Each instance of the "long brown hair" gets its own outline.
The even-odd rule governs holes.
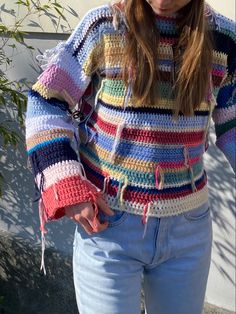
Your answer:
[[[191,116],[193,112],[206,98],[207,91],[210,83],[210,72],[212,60],[212,42],[205,13],[205,0],[192,0],[179,12],[178,25],[180,31],[180,35],[176,50],[182,52],[174,56],[175,63],[180,65],[177,70],[173,87],[174,107],[175,117],[181,111],[184,115]],[[154,104],[158,98],[157,86],[158,81],[161,77],[161,72],[158,68],[158,47],[160,39],[160,35],[156,26],[156,21],[157,17],[149,4],[144,0],[126,0],[124,4],[124,16],[128,27],[127,38],[127,44],[124,49],[123,68],[123,78],[126,85],[130,83],[132,88],[132,96],[137,105],[149,104]],[[117,6],[122,1],[115,1]]]

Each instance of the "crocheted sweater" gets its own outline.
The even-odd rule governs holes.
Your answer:
[[[203,162],[203,155],[208,146],[207,136],[211,117],[214,121],[217,139],[215,144],[223,151],[235,171],[236,143],[235,139],[236,69],[236,46],[235,23],[220,14],[213,12],[208,16],[214,39],[214,48],[212,70],[212,89],[209,96],[194,112],[194,116],[190,117],[179,114],[177,122],[173,118],[172,111],[174,103],[172,95],[174,61],[173,51],[178,39],[178,29],[175,17],[157,17],[156,21],[161,37],[158,49],[159,57],[158,64],[162,79],[158,84],[160,99],[151,105],[138,106],[134,103],[130,86],[126,88],[121,76],[122,51],[124,47],[127,28],[124,17],[120,12],[120,23],[114,24],[113,11],[108,4],[88,11],[69,38],[41,56],[43,71],[29,92],[26,122],[26,141],[29,160],[35,176],[35,182],[41,194],[40,205],[42,222],[63,217],[66,206],[88,201],[95,202],[98,195],[102,195],[110,207],[141,215],[146,214],[159,217],[179,214],[193,209],[208,201],[207,177]],[[75,109],[80,118],[79,127],[71,114]]]

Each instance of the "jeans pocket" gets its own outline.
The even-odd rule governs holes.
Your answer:
[[[191,221],[200,221],[204,219],[204,218],[208,218],[210,215],[210,208],[209,206],[205,207],[203,206],[183,213],[183,217],[184,216],[186,220]]]
[[[112,209],[113,210],[115,214],[112,216],[110,216],[101,211],[99,212],[98,217],[101,223],[105,221],[109,221],[108,228],[117,226],[123,223],[126,219],[128,215],[129,214],[125,211],[120,210],[116,210]]]

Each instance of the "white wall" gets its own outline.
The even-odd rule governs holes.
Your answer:
[[[234,20],[236,19],[236,4],[235,0],[226,0],[222,1],[218,0],[207,0],[208,3],[216,10],[222,14]]]

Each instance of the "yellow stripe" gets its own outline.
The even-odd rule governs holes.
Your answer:
[[[32,90],[33,90],[39,93],[43,98],[48,99],[55,98],[61,101],[64,101],[68,103],[70,107],[71,108],[72,108],[76,105],[77,101],[71,97],[65,89],[59,92],[59,91],[52,89],[47,87],[39,81],[38,81],[32,86]]]
[[[72,139],[74,134],[72,131],[64,129],[53,129],[51,130],[43,131],[36,134],[27,139],[26,142],[27,148],[28,150],[35,146],[44,142],[47,141],[60,137],[67,137],[71,139]]]
[[[213,63],[227,67],[227,55],[221,52],[214,50],[213,51]]]
[[[103,91],[101,91],[99,97],[100,100],[111,105],[115,107],[122,108],[123,108],[123,101],[124,97],[113,96]],[[152,106],[143,104],[145,105],[141,106],[147,108],[168,109],[174,109],[175,102],[169,99],[160,99],[160,100],[152,105]],[[203,111],[207,111],[209,110],[209,106],[207,102],[202,102],[201,104],[196,111],[200,110]],[[128,106],[135,106],[131,98],[130,100],[129,98]]]
[[[38,81],[32,86],[32,90],[36,91],[37,92],[43,97],[46,99],[48,99],[55,98],[59,100],[64,101],[63,97],[62,97],[61,93],[56,90],[49,88],[48,88],[43,84],[39,81]]]

